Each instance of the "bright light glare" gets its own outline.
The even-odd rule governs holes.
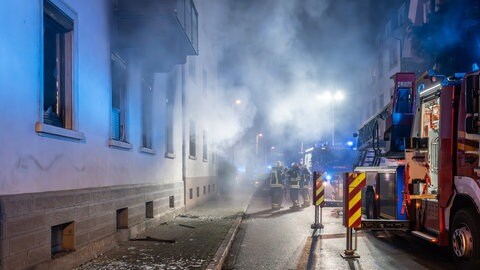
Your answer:
[[[332,177],[330,176],[332,175],[327,175],[326,178],[329,182],[330,181]]]
[[[336,91],[335,94],[330,93],[332,92],[327,91],[320,95],[316,95],[316,99],[319,100],[331,101],[335,100],[336,101],[340,101],[344,99],[345,97],[344,93],[341,91]]]
[[[343,92],[339,91],[338,90],[335,94],[334,98],[335,100],[339,100],[339,101],[344,99],[344,96]]]
[[[240,104],[243,102],[239,99],[237,99],[236,101],[235,99],[235,104]]]
[[[264,134],[260,133],[256,136],[262,137],[263,135]]]
[[[351,147],[352,145],[353,147],[353,142],[352,141],[348,141],[347,144],[347,146]]]

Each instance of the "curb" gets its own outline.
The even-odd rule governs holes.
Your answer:
[[[221,270],[224,262],[227,256],[231,246],[233,242],[244,217],[250,204],[251,200],[257,191],[252,192],[252,193],[247,201],[247,205],[246,205],[242,214],[238,214],[235,220],[229,230],[225,238],[220,245],[211,261],[205,269],[208,270]]]
[[[230,248],[237,233],[239,227],[243,219],[244,214],[239,214],[230,228],[227,234],[227,235],[216,252],[213,259],[212,260],[206,268],[208,270],[221,270],[224,262],[228,254]]]

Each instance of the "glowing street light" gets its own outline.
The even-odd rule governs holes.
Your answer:
[[[235,105],[236,104],[238,105],[242,103],[242,100],[238,99],[236,99],[235,101]]]
[[[258,155],[258,151],[259,141],[260,138],[264,136],[263,135],[262,133],[258,133],[256,136],[256,156]]]
[[[338,102],[342,101],[345,97],[344,93],[341,91],[336,91],[336,92],[332,94],[332,93],[327,91],[320,95],[317,95],[316,98],[320,100],[324,100],[331,103],[332,109],[332,146],[336,145],[335,144],[335,103]]]

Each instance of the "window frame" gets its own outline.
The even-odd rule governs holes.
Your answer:
[[[128,67],[126,62],[116,53],[112,52],[110,60],[110,75],[112,82],[110,92],[110,121],[109,125],[110,129],[110,136],[108,144],[111,147],[129,150],[133,147],[129,141],[128,130],[128,91],[129,93],[128,84],[128,77],[126,77],[124,98],[123,103],[124,110],[123,114],[123,118],[124,130],[123,132],[124,138],[117,139],[113,138],[112,129],[112,123],[113,95],[113,65],[115,63],[125,70],[125,76],[128,76]],[[120,125],[122,122],[122,112],[120,107]]]
[[[39,97],[38,120],[35,124],[35,132],[42,136],[57,138],[63,138],[81,141],[85,139],[83,132],[78,131],[79,127],[78,100],[78,81],[77,83],[78,73],[78,16],[76,12],[69,6],[62,1],[58,0],[39,0],[40,5],[39,42],[40,46],[39,55],[41,70],[39,77]],[[70,88],[69,93],[65,94],[69,99],[64,106],[68,114],[68,123],[64,122],[62,127],[45,123],[44,119],[45,71],[43,66],[45,61],[44,53],[45,48],[44,44],[45,40],[44,30],[45,24],[45,6],[48,2],[58,12],[57,16],[62,16],[72,21],[72,30],[68,33],[72,32],[70,40],[70,59],[71,64],[69,68],[70,70],[69,74],[65,75],[70,77],[69,80]],[[51,16],[48,16],[55,22],[61,25],[63,24]]]
[[[165,125],[165,155],[164,153],[165,158],[173,159],[176,157],[175,152],[175,145],[174,141],[175,129],[175,109],[177,90],[177,73],[174,69],[168,76],[166,86],[167,88],[165,92],[165,114],[166,118]]]
[[[144,74],[141,78],[141,87],[140,85],[141,93],[141,146],[139,150],[140,152],[150,154],[155,154],[156,152],[153,147],[153,107],[154,85],[154,74]],[[150,142],[146,143],[145,144],[145,140]],[[146,136],[146,138],[143,137]]]
[[[196,150],[197,146],[196,141],[196,126],[195,121],[191,120],[189,122],[189,158],[193,160],[196,160],[197,156],[197,152]]]

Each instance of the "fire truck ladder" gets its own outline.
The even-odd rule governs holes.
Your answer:
[[[377,150],[372,149],[368,149],[362,153],[363,155],[362,159],[362,163],[361,163],[363,167],[367,166],[369,167],[374,166],[378,166],[380,163],[380,158],[377,156],[376,151]]]

